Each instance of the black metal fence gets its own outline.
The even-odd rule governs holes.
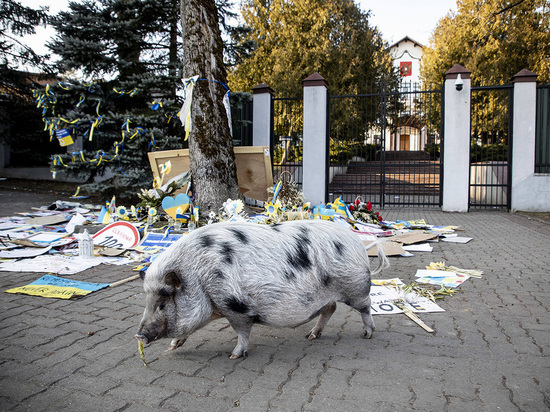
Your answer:
[[[507,85],[505,86],[476,86],[471,88],[471,119],[469,207],[480,209],[509,209],[511,204],[511,175],[512,121],[513,86]]]
[[[550,85],[539,85],[537,88],[537,109],[536,128],[535,173],[550,173]]]
[[[274,98],[272,111],[273,115],[273,143],[272,152],[274,181],[278,180],[283,172],[288,172],[292,176],[292,180],[300,185],[302,184],[303,172],[303,97],[282,97],[280,98]]]
[[[442,142],[441,100],[442,96],[441,90],[421,90],[418,84],[402,82],[397,89],[389,89],[384,82],[379,88],[361,94],[330,97],[330,151],[329,200],[340,197],[348,203],[359,197],[383,208],[391,206],[439,206],[441,202],[441,169],[440,146]]]

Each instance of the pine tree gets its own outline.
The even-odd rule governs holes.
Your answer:
[[[80,72],[89,81],[83,81],[67,76],[65,81],[40,93],[44,106],[44,119],[51,133],[66,127],[74,137],[83,140],[83,148],[68,147],[70,152],[54,157],[51,167],[54,172],[64,170],[88,182],[84,190],[100,192],[106,197],[113,195],[128,197],[135,195],[140,189],[152,186],[152,175],[146,153],[151,150],[181,148],[184,143],[181,123],[174,118],[181,105],[176,96],[181,74],[181,57],[178,53],[178,34],[179,6],[172,0],[84,0],[69,3],[69,10],[59,13],[52,22],[57,32],[56,38],[48,44],[49,48],[61,57],[57,65],[59,72]],[[108,180],[93,184],[96,176],[104,174],[108,170],[115,175]]]
[[[44,165],[48,164],[49,154],[55,150],[55,146],[42,138],[40,116],[36,112],[32,99],[32,89],[44,76],[30,72],[30,70],[38,72],[49,72],[48,66],[43,63],[45,57],[39,55],[22,42],[22,35],[34,34],[37,26],[46,25],[48,21],[47,9],[42,7],[37,9],[22,6],[17,0],[3,0],[0,4],[0,143],[8,145],[10,149],[10,164],[19,166]]]

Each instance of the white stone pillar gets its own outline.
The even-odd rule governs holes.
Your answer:
[[[537,191],[534,177],[535,161],[536,117],[536,102],[537,96],[536,81],[537,75],[524,68],[511,79],[514,85],[512,147],[512,155],[511,210],[536,210],[540,209],[534,206]]]
[[[458,64],[445,73],[444,102],[444,120],[443,175],[443,195],[442,210],[448,212],[467,212],[469,203],[470,136],[470,120],[471,94],[470,71]]]
[[[328,127],[328,86],[326,81],[319,73],[315,73],[303,81],[303,184],[302,189],[304,194],[305,200],[313,206],[324,203],[328,200],[327,188],[328,164],[327,158],[328,154],[328,145],[327,141]]]
[[[253,133],[252,142],[253,146],[260,146],[271,147],[273,126],[272,121],[272,103],[273,91],[266,83],[260,83],[260,84],[252,88],[253,96]]]

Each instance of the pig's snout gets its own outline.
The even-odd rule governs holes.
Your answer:
[[[148,344],[150,341],[150,339],[144,333],[140,332],[139,332],[133,336],[136,338],[136,339],[144,344]]]

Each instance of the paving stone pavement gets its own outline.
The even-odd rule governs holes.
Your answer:
[[[391,267],[381,278],[399,277],[406,282],[413,281],[416,270],[436,260],[467,269],[479,269],[486,272],[481,279],[470,279],[460,287],[460,292],[439,302],[446,312],[425,314],[420,317],[436,331],[430,335],[404,315],[375,316],[377,329],[371,340],[361,339],[362,323],[358,313],[341,304],[320,338],[312,342],[304,338],[312,323],[293,329],[277,329],[256,325],[252,331],[248,358],[230,361],[229,356],[236,342],[236,335],[224,319],[216,320],[194,334],[181,348],[167,353],[168,340],[154,342],[144,349],[150,368],[144,367],[137,352],[137,344],[134,337],[145,304],[141,279],[106,289],[74,301],[66,301],[3,293],[7,288],[28,284],[42,274],[0,272],[0,410],[70,411],[335,411],[541,411],[550,409],[550,322],[549,309],[550,225],[520,215],[497,212],[445,213],[435,210],[402,209],[384,211],[383,216],[388,220],[425,218],[431,224],[460,225],[473,240],[466,244],[437,243],[432,253],[417,253],[411,258],[391,258]],[[110,283],[132,275],[131,266],[122,267],[102,265],[69,277],[79,280]]]

